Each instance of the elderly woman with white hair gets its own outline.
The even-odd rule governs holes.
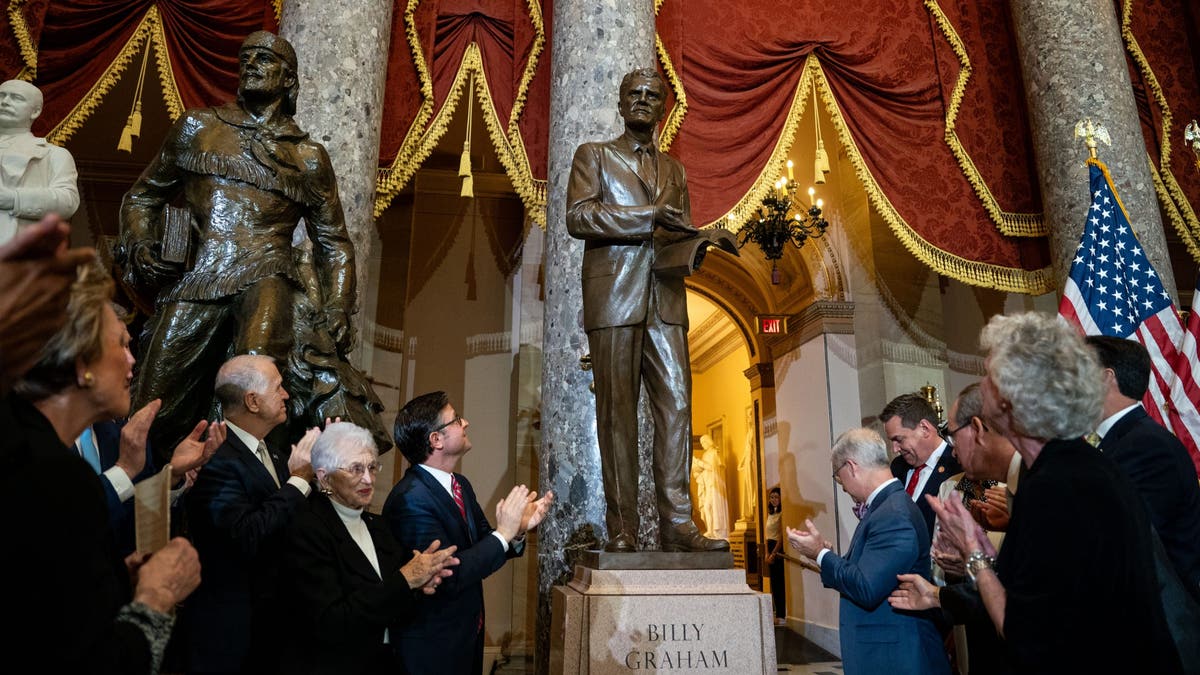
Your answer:
[[[440,542],[434,541],[427,550],[405,555],[379,517],[365,510],[372,498],[380,465],[371,432],[350,423],[339,422],[328,425],[312,447],[311,461],[319,489],[310,497],[309,508],[298,516],[289,531],[288,550],[284,558],[283,596],[294,600],[294,643],[283,658],[284,673],[374,674],[394,671],[389,631],[413,606],[417,593],[433,594],[457,562],[454,546],[439,550]]]
[[[1156,577],[1149,520],[1139,498],[1117,467],[1082,438],[1093,430],[1101,415],[1103,374],[1092,351],[1072,329],[1052,315],[1028,314],[994,317],[984,329],[980,341],[988,353],[981,387],[985,422],[1014,443],[1026,470],[1014,501],[1008,530],[1000,555],[959,499],[931,500],[941,520],[941,533],[961,554],[992,621],[1006,643],[1007,671],[1024,673],[1107,672],[1179,673],[1182,669],[1166,626]],[[936,602],[936,591],[903,576],[893,605],[905,609],[924,609]]]

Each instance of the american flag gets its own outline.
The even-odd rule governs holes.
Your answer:
[[[1188,450],[1200,476],[1200,383],[1195,379],[1200,373],[1196,347],[1200,324],[1195,332],[1186,330],[1170,297],[1134,235],[1124,208],[1116,194],[1106,166],[1098,160],[1089,158],[1091,201],[1082,237],[1075,254],[1059,308],[1060,315],[1089,335],[1100,334],[1136,340],[1147,348],[1152,362],[1150,386],[1142,403],[1151,417],[1173,431]]]

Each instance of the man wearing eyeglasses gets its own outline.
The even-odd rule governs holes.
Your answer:
[[[834,479],[853,500],[866,504],[866,510],[842,556],[835,552],[810,520],[805,520],[806,530],[786,528],[790,547],[817,564],[823,586],[840,592],[839,633],[845,675],[873,675],[879,673],[894,675],[949,675],[950,669],[938,630],[928,613],[897,612],[886,602],[890,592],[897,587],[897,575],[912,574],[927,580],[930,572],[929,538],[919,513],[889,469],[885,442],[875,431],[863,428],[848,430],[835,441],[830,455]]]
[[[280,645],[284,645],[277,587],[285,531],[311,491],[310,452],[316,433],[307,434],[285,461],[280,454],[269,451],[263,439],[286,419],[288,394],[283,386],[281,374],[270,356],[242,355],[228,360],[218,371],[214,389],[227,425],[226,439],[198,477],[185,502],[193,541],[202,562],[202,583],[189,600],[184,615],[188,638],[188,673],[279,673]]]
[[[1003,643],[996,631],[974,584],[966,582],[967,573],[961,554],[940,535],[940,528],[936,527],[931,553],[934,563],[944,571],[945,586],[936,586],[922,575],[912,574],[900,575],[901,585],[888,599],[893,606],[905,610],[922,610],[940,607],[949,623],[955,624],[955,643],[961,663],[966,662],[971,675],[987,675],[1004,672],[1006,665]],[[978,482],[987,481],[997,484],[986,490],[984,501],[972,501],[971,508],[989,531],[1006,528],[1012,499],[1017,489],[1022,463],[1011,441],[991,430],[983,420],[980,385],[976,383],[964,388],[950,408],[945,437],[953,445],[952,452],[963,467],[963,472],[945,481],[938,491],[938,499],[962,498],[951,493],[960,483],[960,476]],[[988,535],[998,549],[1002,543],[1002,534],[993,532]],[[1004,528],[996,527],[1003,521]]]
[[[419,598],[411,619],[400,627],[393,639],[400,674],[477,675],[481,672],[484,642],[483,579],[500,569],[507,559],[523,555],[527,531],[537,526],[547,513],[554,496],[549,492],[540,499],[524,485],[516,485],[496,506],[496,527],[489,523],[468,480],[457,472],[462,457],[473,448],[467,432],[470,423],[455,410],[445,392],[439,391],[422,395],[406,403],[397,416],[394,428],[395,445],[412,465],[388,496],[382,513],[403,550],[424,550],[436,539],[445,547],[454,545],[460,563],[453,575],[443,580],[437,594]]]

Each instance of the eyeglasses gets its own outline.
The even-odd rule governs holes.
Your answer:
[[[841,482],[838,475],[843,468],[849,464],[849,459],[838,466],[833,472],[832,476],[835,481]]]
[[[442,430],[452,425],[459,424],[457,425],[462,426],[464,419],[461,415],[457,415],[449,421],[444,423],[437,427],[431,430],[431,433],[437,432]]]
[[[343,471],[356,478],[361,478],[368,470],[372,476],[376,475],[381,469],[381,464],[378,460],[368,464],[364,464],[360,462],[355,463],[345,467],[338,467],[337,470]]]
[[[948,425],[943,429],[943,437],[949,440],[952,440],[956,434],[965,428],[969,427],[971,425],[969,423],[960,426],[954,429],[950,429]]]

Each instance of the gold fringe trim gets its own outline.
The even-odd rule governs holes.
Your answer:
[[[430,155],[449,126],[471,73],[475,73],[475,93],[478,97],[483,114],[483,119],[494,148],[515,190],[522,200],[532,219],[545,228],[545,209],[546,181],[533,181],[519,130],[516,134],[517,144],[512,144],[505,133],[485,76],[482,56],[477,43],[471,42],[465,51],[457,72],[441,108],[431,121],[427,130],[411,154],[414,170]],[[378,198],[375,207],[379,208]]]
[[[283,0],[272,0],[272,4],[274,9],[274,13],[277,23],[281,20],[283,4]]]
[[[17,40],[20,52],[25,65],[17,79],[31,81],[36,77],[37,65],[37,50],[34,44],[24,17],[20,9],[25,0],[10,0],[7,13],[10,25]]]
[[[836,103],[817,57],[810,54],[788,115],[785,128],[764,171],[745,197],[721,219],[732,230],[740,229],[767,190],[779,176],[808,96],[808,87],[816,87],[867,196],[876,210],[881,215],[904,246],[919,260],[937,272],[969,284],[1003,291],[1039,295],[1055,290],[1051,267],[1034,270],[1026,270],[971,261],[938,248],[913,231],[896,210],[871,174]]]
[[[1157,196],[1172,225],[1183,242],[1189,254],[1195,260],[1200,261],[1200,241],[1180,212],[1176,209],[1170,193],[1157,167],[1153,162],[1153,158],[1148,155],[1147,159],[1151,170],[1152,179]]]
[[[174,77],[172,65],[167,47],[167,38],[161,21],[155,21],[151,35],[153,43],[160,84],[169,116],[173,123],[183,115],[185,108]]]
[[[404,16],[405,33],[417,72],[422,101],[394,159],[389,167],[379,170],[374,211],[377,218],[414,175],[420,164],[428,155],[417,157],[422,136],[433,113],[433,84],[420,42],[414,19],[415,10],[421,0],[407,0]]]
[[[1133,34],[1131,25],[1133,6],[1132,0],[1126,0],[1122,3],[1121,32],[1126,49],[1136,64],[1162,114],[1160,153],[1157,168],[1152,157],[1150,163],[1156,192],[1164,211],[1183,240],[1194,260],[1200,261],[1200,248],[1197,244],[1197,234],[1200,230],[1200,222],[1190,202],[1179,185],[1170,167],[1173,123],[1173,114],[1159,82]]]
[[[537,61],[544,49],[545,37],[540,4],[537,0],[527,0],[537,36],[524,71],[507,127],[500,120],[484,73],[481,53],[476,43],[468,45],[446,98],[436,116],[433,115],[433,84],[421,47],[413,18],[419,0],[408,0],[405,16],[406,34],[418,73],[423,101],[392,165],[379,170],[374,211],[376,218],[381,214],[429,156],[448,128],[470,72],[476,71],[475,90],[480,99],[484,122],[499,159],[533,221],[544,229],[548,181],[533,178],[523,138],[517,121],[527,99],[529,85],[536,73]]]
[[[795,136],[796,131],[805,111],[809,89],[813,84],[813,77],[819,68],[815,56],[810,54],[807,58],[800,81],[785,120],[781,134],[761,173],[740,201],[714,222],[704,225],[723,225],[735,233],[750,218],[768,192],[785,170],[786,161]]]
[[[161,23],[156,5],[151,5],[131,36],[104,72],[64,119],[47,134],[47,141],[57,145],[64,145],[98,107],[106,95],[118,81],[133,58],[147,42]]]
[[[535,36],[529,57],[523,70],[517,94],[515,98],[508,122],[508,130],[510,137],[516,130],[518,126],[518,121],[527,101],[529,87],[536,73],[538,61],[543,51],[545,43],[545,31],[540,2],[536,0],[527,0],[528,9]]]
[[[667,151],[677,135],[687,113],[688,109],[687,95],[681,79],[674,68],[672,61],[657,31],[655,35],[656,51],[668,81],[675,95],[675,101],[660,134],[658,145],[662,151]]]
[[[968,153],[961,143],[955,131],[958,113],[973,69],[964,44],[936,0],[925,0],[924,5],[947,40],[960,63],[960,73],[952,93],[945,119],[945,140],[965,176],[1002,234],[1015,237],[1045,237],[1048,233],[1042,213],[1015,213],[1003,211]]]

